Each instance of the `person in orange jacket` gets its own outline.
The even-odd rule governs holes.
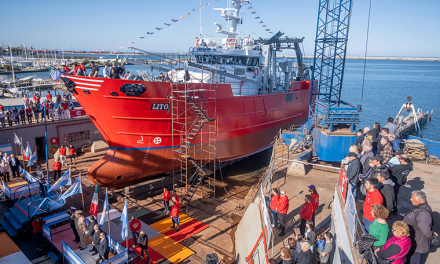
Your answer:
[[[169,205],[169,201],[171,197],[169,191],[168,192],[167,188],[164,188],[163,194],[164,196],[163,201],[164,199],[164,208],[165,206],[164,212],[169,213],[170,211]]]
[[[277,188],[273,188],[272,192],[272,196],[271,201],[270,208],[272,216],[272,226],[273,228],[277,228],[278,224],[276,223],[278,222],[277,217],[277,208],[279,204],[279,200],[280,196],[278,192],[279,192]]]
[[[305,202],[301,209],[300,214],[301,221],[300,224],[300,234],[304,237],[306,226],[306,224],[307,220],[311,220],[313,215],[313,207],[312,202],[311,204],[312,199],[311,195],[305,195]]]
[[[289,201],[285,191],[284,190],[280,192],[280,196],[278,205],[277,210],[277,217],[279,220],[280,227],[281,231],[279,235],[277,236],[281,237],[285,235],[284,230],[285,232],[286,224],[286,216],[289,206]]]
[[[173,201],[172,203],[172,205],[170,215],[171,219],[172,217],[172,221],[173,225],[169,228],[174,228],[176,224],[177,226],[176,232],[180,231],[179,230],[179,225],[180,221],[179,214],[179,208]]]
[[[309,187],[308,185],[309,191],[311,194],[312,199],[311,202],[313,206],[313,211],[312,220],[314,225],[316,225],[315,221],[315,217],[317,209],[319,206],[319,195],[317,191],[315,186],[314,185],[310,185]]]
[[[60,158],[57,158],[57,159],[53,165],[54,171],[54,181],[56,181],[56,175],[58,174],[60,178],[61,176],[61,171],[62,165],[60,161]]]

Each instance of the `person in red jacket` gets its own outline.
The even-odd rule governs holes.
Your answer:
[[[69,153],[69,157],[72,165],[72,158],[75,166],[76,165],[75,156],[75,149],[73,145],[70,145],[68,149]]]
[[[377,179],[373,178],[370,178],[366,180],[365,185],[366,196],[363,207],[363,220],[362,222],[364,227],[367,231],[369,234],[369,226],[374,222],[375,218],[372,214],[372,211],[371,206],[374,204],[382,205],[383,203],[383,198],[380,192],[377,188],[377,187],[379,183]]]
[[[175,190],[171,190],[171,198],[174,197],[176,198],[177,204],[178,206],[179,202],[179,198],[178,195],[177,195]]]
[[[67,164],[66,152],[67,152],[66,148],[62,145],[61,145],[58,151],[59,151],[60,157],[62,164],[62,166],[66,166]]]
[[[47,222],[40,217],[35,217],[32,223],[33,231],[34,235],[36,240],[37,250],[41,250],[42,236],[43,228],[43,224]]]
[[[174,228],[176,224],[177,226],[176,232],[180,231],[179,230],[179,225],[180,221],[179,214],[179,210],[178,206],[174,203],[170,204],[172,205],[170,215],[171,219],[172,217],[172,221],[173,225],[169,228]]]
[[[137,220],[134,215],[133,217],[132,215],[131,220],[131,221],[129,225],[132,233],[134,244],[131,246],[134,248],[138,247],[137,246],[137,238],[139,237],[139,233],[141,228],[141,223],[138,218]]]
[[[177,207],[180,208],[180,204],[178,198],[175,197],[177,196],[171,196],[171,202],[175,204],[176,204]]]
[[[300,224],[300,233],[304,238],[305,233],[306,225],[307,220],[311,220],[312,219],[313,211],[313,206],[311,202],[312,198],[311,195],[305,195],[305,202],[301,209],[300,214],[301,221]]]
[[[54,181],[56,181],[56,175],[58,174],[60,178],[61,176],[61,171],[62,165],[60,161],[60,158],[57,158],[57,159],[53,165],[54,171]]]
[[[316,225],[315,221],[315,217],[317,209],[319,206],[319,195],[317,191],[315,186],[314,185],[310,185],[309,187],[308,185],[309,191],[311,194],[312,199],[311,202],[313,206],[313,211],[312,220],[314,225]]]
[[[272,195],[270,207],[272,218],[272,226],[273,228],[277,228],[278,224],[277,223],[277,208],[279,204],[279,195],[278,190],[277,188],[273,188],[272,193]]]
[[[286,216],[289,206],[289,201],[285,191],[281,191],[280,194],[279,202],[277,208],[277,217],[279,221],[281,231],[279,235],[277,236],[281,237],[285,235],[284,230],[285,232],[286,222]]]
[[[66,72],[63,74],[67,74],[71,71],[70,68],[66,65],[65,64],[63,70]]]
[[[169,205],[169,201],[171,197],[169,191],[168,192],[167,188],[164,188],[163,194],[164,196],[163,201],[164,199],[164,208],[165,206],[164,212],[169,213],[170,211]]]
[[[52,96],[50,92],[51,91],[47,91],[46,97],[47,101],[51,101],[52,100]]]

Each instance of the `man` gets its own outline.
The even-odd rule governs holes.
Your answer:
[[[87,235],[92,241],[92,238],[94,234],[94,227],[96,223],[96,221],[93,215],[91,215],[87,218],[89,218],[89,223],[87,229],[88,229],[86,235],[87,233]],[[91,253],[94,250],[90,250]]]
[[[169,206],[170,194],[168,190],[166,189],[168,188],[164,188],[163,194],[164,196],[163,200],[164,202],[164,207],[165,207],[164,211],[165,213],[169,213],[170,211]]]
[[[39,104],[35,103],[34,103],[32,108],[33,114],[34,112],[34,117],[37,123],[39,123],[41,108],[40,110]]]
[[[141,223],[138,218],[137,220],[134,215],[133,217],[132,215],[130,225],[130,230],[132,233],[134,244],[131,246],[134,248],[138,247],[137,246],[137,237],[139,236],[139,232],[141,228]]]
[[[306,226],[307,219],[308,220],[312,220],[313,212],[313,206],[311,202],[312,198],[310,195],[305,195],[305,202],[303,205],[299,214],[301,219],[300,226],[300,234],[304,237]]]
[[[383,199],[381,194],[377,188],[379,181],[376,179],[368,178],[365,183],[366,197],[363,207],[363,223],[365,230],[366,228],[367,233],[369,233],[369,226],[373,223],[374,219],[374,217],[372,213],[371,205],[375,204],[382,205],[383,203]]]
[[[21,164],[18,158],[13,154],[10,155],[11,158],[9,162],[9,166],[10,166],[12,172],[13,178],[16,178],[16,174],[18,176],[20,176],[19,171],[19,166],[21,166]]]
[[[44,185],[45,183],[45,176],[42,170],[40,165],[37,165],[37,170],[36,177],[39,183],[40,190],[42,195],[42,197],[46,197]]]
[[[401,156],[400,154],[398,159],[400,163],[399,165],[396,165],[390,168],[391,177],[394,181],[396,183],[395,186],[396,198],[398,194],[401,187],[401,186],[406,184],[408,174],[413,170],[413,165],[412,163],[406,154],[402,154]]]
[[[329,231],[327,231],[324,235],[326,241],[325,242],[325,246],[323,251],[321,252],[317,252],[321,255],[320,264],[329,264],[330,262],[329,263],[330,254],[333,248],[333,245],[332,240],[333,236],[331,232]]]
[[[33,231],[34,235],[36,240],[37,250],[41,250],[41,248],[40,248],[43,241],[42,240],[43,224],[47,222],[41,218],[41,217],[36,216],[38,217],[35,217],[32,223]]]
[[[388,137],[390,141],[390,145],[392,146],[393,152],[397,152],[396,151],[400,150],[400,140],[396,139],[395,135],[393,134],[389,134]]]
[[[380,152],[379,150],[379,155],[383,157],[384,159],[383,163],[386,164],[390,161],[389,160],[393,157],[393,149],[391,145],[390,146],[390,141],[388,137],[383,137],[380,142],[380,147],[379,145]]]
[[[393,124],[394,120],[392,117],[389,117],[387,120],[387,124],[383,127],[386,128],[390,131],[388,131],[389,134],[393,134],[397,136],[397,126],[396,126]]]
[[[410,264],[419,264],[424,257],[429,253],[430,247],[430,240],[439,235],[432,231],[433,218],[432,217],[432,211],[431,207],[427,203],[426,194],[422,191],[413,191],[411,195],[411,201],[414,206],[413,210],[405,216],[404,221],[410,229],[410,236],[411,240],[412,248],[409,255],[412,254],[410,258]]]
[[[360,129],[358,131],[357,129],[356,135],[357,133],[357,138],[355,142],[355,144],[359,146],[362,145],[363,140],[364,142],[365,136],[363,133],[363,131],[364,130]]]
[[[105,64],[103,70],[103,78],[110,78],[110,71],[107,64]]]
[[[93,246],[92,250],[89,251],[94,253],[91,254],[94,255],[98,254],[98,251],[100,239],[100,235],[102,231],[99,224],[95,224],[93,228],[94,228],[94,230],[93,234],[90,238],[92,242],[92,246]]]
[[[86,71],[86,69],[84,63],[80,63],[80,67],[82,76],[87,76]]]
[[[388,137],[389,133],[389,129],[387,128],[382,128],[380,135],[377,138],[377,142],[381,142],[379,141],[384,137]]]
[[[76,217],[74,213],[76,209],[75,207],[72,207],[66,211],[70,216],[70,226],[74,234],[75,238],[73,241],[73,242],[78,243],[80,242],[80,240],[76,227]]]
[[[67,152],[66,148],[62,145],[61,145],[58,151],[59,151],[60,157],[62,164],[62,166],[66,166],[67,165],[67,161],[66,152]]]
[[[99,69],[95,64],[95,62],[93,61],[91,61],[91,66],[92,66],[90,74],[90,77],[98,77]]]
[[[171,197],[174,202],[174,200],[178,203],[176,203],[178,207],[179,205],[179,199],[178,195],[177,195],[175,190],[171,190]],[[174,197],[175,199],[172,198]]]
[[[286,216],[289,206],[289,201],[285,191],[283,189],[280,193],[279,204],[277,208],[277,218],[279,222],[279,226],[281,230],[280,234],[277,236],[281,237],[285,235],[286,221]]]
[[[177,226],[176,232],[178,232],[180,228],[179,225],[180,221],[179,214],[179,209],[174,202],[173,204],[172,202],[172,207],[171,209],[170,216],[172,219],[172,221],[173,225],[169,228],[174,228],[176,224]]]
[[[310,248],[311,246],[309,242],[305,241],[301,241],[300,243],[301,247],[301,251],[299,255],[298,256],[296,264],[311,264],[312,262],[313,253],[311,252]]]
[[[150,256],[148,250],[148,237],[144,231],[141,231],[138,239],[139,245],[141,249],[141,256],[139,260],[143,260],[144,258],[144,252],[147,256],[147,262],[145,263],[149,264],[150,262]]]
[[[357,185],[359,182],[359,176],[361,172],[362,169],[360,161],[357,157],[357,154],[353,152],[350,152],[348,156],[350,161],[346,170],[347,176],[348,179],[350,184],[352,193],[353,193],[353,197],[356,197],[356,193]]]
[[[362,148],[363,150],[363,152],[361,154],[360,161],[362,168],[362,174],[366,174],[368,171],[370,167],[369,164],[370,159],[374,157],[373,148],[371,144],[363,144]]]
[[[109,249],[108,240],[105,232],[101,232],[100,235],[99,247],[98,249],[99,255],[99,259],[97,262],[97,263],[102,262],[108,259],[109,255]]]
[[[368,178],[372,178],[377,179],[377,176],[380,170],[383,169],[387,169],[386,165],[383,164],[384,159],[382,156],[378,155],[370,159],[372,162],[373,168],[372,166],[371,170],[368,175]]]
[[[171,199],[172,203],[176,204],[177,207],[180,208],[180,204],[178,198],[177,198],[174,196],[172,196]]]
[[[319,195],[317,191],[315,186],[313,185],[309,185],[311,186],[308,186],[310,194],[312,198],[312,201],[311,201],[313,208],[313,213],[312,217],[313,225],[315,225],[315,218],[316,212],[319,206]]]
[[[86,235],[87,227],[86,222],[81,210],[77,210],[76,212],[75,210],[75,218],[76,216],[75,223],[76,229],[78,233],[81,244],[82,245],[78,248],[81,250],[82,250],[86,249],[87,245],[87,233]]]
[[[120,77],[120,79],[123,79],[125,74],[125,67],[119,63],[118,66],[118,73]]]
[[[386,207],[390,213],[390,214],[396,212],[396,203],[394,187],[395,183],[391,180],[387,170],[380,170],[380,171],[377,177],[377,180],[381,183],[382,187],[380,190],[381,195],[382,193],[384,207]]]
[[[51,101],[52,100],[52,96],[50,92],[51,91],[47,91],[46,97],[47,101]]]
[[[394,152],[394,157],[390,159],[390,160],[387,165],[391,168],[392,167],[396,165],[399,165],[400,164],[399,159],[400,155],[403,155],[404,153],[404,151],[402,150],[398,150]]]
[[[56,179],[57,173],[60,178],[61,176],[61,170],[62,166],[60,160],[60,158],[57,158],[53,165],[54,173],[54,181],[56,181]]]

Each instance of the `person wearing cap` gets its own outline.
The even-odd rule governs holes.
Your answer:
[[[279,221],[281,231],[279,235],[277,236],[281,237],[285,235],[286,221],[286,216],[289,206],[289,200],[287,196],[286,197],[286,193],[283,189],[280,193],[279,203],[277,207],[277,217]]]
[[[400,164],[399,160],[399,156],[404,154],[404,151],[402,150],[398,150],[394,152],[394,157],[390,159],[390,160],[387,165],[391,168],[392,167],[396,165],[399,165]]]
[[[75,225],[80,239],[81,245],[78,249],[83,250],[87,248],[87,235],[86,233],[88,230],[84,216],[83,217],[82,212],[81,210],[77,210],[76,212],[75,210],[75,217],[76,217],[75,221]]]
[[[70,215],[70,226],[74,234],[75,238],[73,241],[73,242],[78,243],[80,242],[80,240],[76,227],[76,220],[75,222],[76,217],[74,213],[76,210],[76,208],[74,207],[72,207],[65,212]]]
[[[310,189],[309,190],[310,194],[311,192],[311,196],[312,198],[311,203],[313,207],[313,211],[312,220],[314,225],[316,225],[315,222],[315,217],[317,209],[319,206],[319,195],[316,189],[315,185],[306,186]]]
[[[379,155],[383,157],[384,159],[383,163],[386,164],[390,161],[389,160],[393,157],[393,149],[390,143],[390,141],[388,137],[382,137],[379,148]]]
[[[361,172],[361,164],[357,154],[353,152],[350,152],[348,156],[350,161],[346,170],[347,179],[348,179],[350,184],[353,195],[353,197],[356,197],[356,190],[358,186],[357,186],[359,182],[359,176]]]
[[[383,198],[377,187],[379,183],[377,179],[370,178],[366,180],[365,185],[366,196],[365,201],[363,207],[363,220],[362,222],[364,227],[369,234],[369,227],[373,222],[375,218],[372,214],[372,210],[371,206],[374,204],[382,205],[383,203]]]
[[[277,221],[278,223],[277,216],[277,208],[279,204],[279,198],[280,196],[277,188],[273,188],[272,190],[272,194],[270,206],[270,210],[272,215],[272,227],[274,228],[278,228],[278,226]]]
[[[308,220],[312,220],[313,212],[313,206],[311,202],[312,198],[312,196],[310,195],[305,195],[305,202],[302,207],[300,212],[299,215],[301,219],[300,226],[300,233],[304,238],[306,227],[306,223]]]

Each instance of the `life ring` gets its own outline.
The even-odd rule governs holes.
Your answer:
[[[51,147],[50,149],[50,153],[53,154],[55,154],[57,150],[57,148],[55,147]]]
[[[256,67],[254,69],[254,75],[257,76],[259,75],[259,69],[260,68]]]
[[[229,39],[228,44],[230,46],[236,46],[237,45],[237,41],[234,37],[234,39]],[[233,41],[234,41],[232,45],[231,42]]]
[[[196,47],[199,46],[200,39],[197,39],[196,43]]]

